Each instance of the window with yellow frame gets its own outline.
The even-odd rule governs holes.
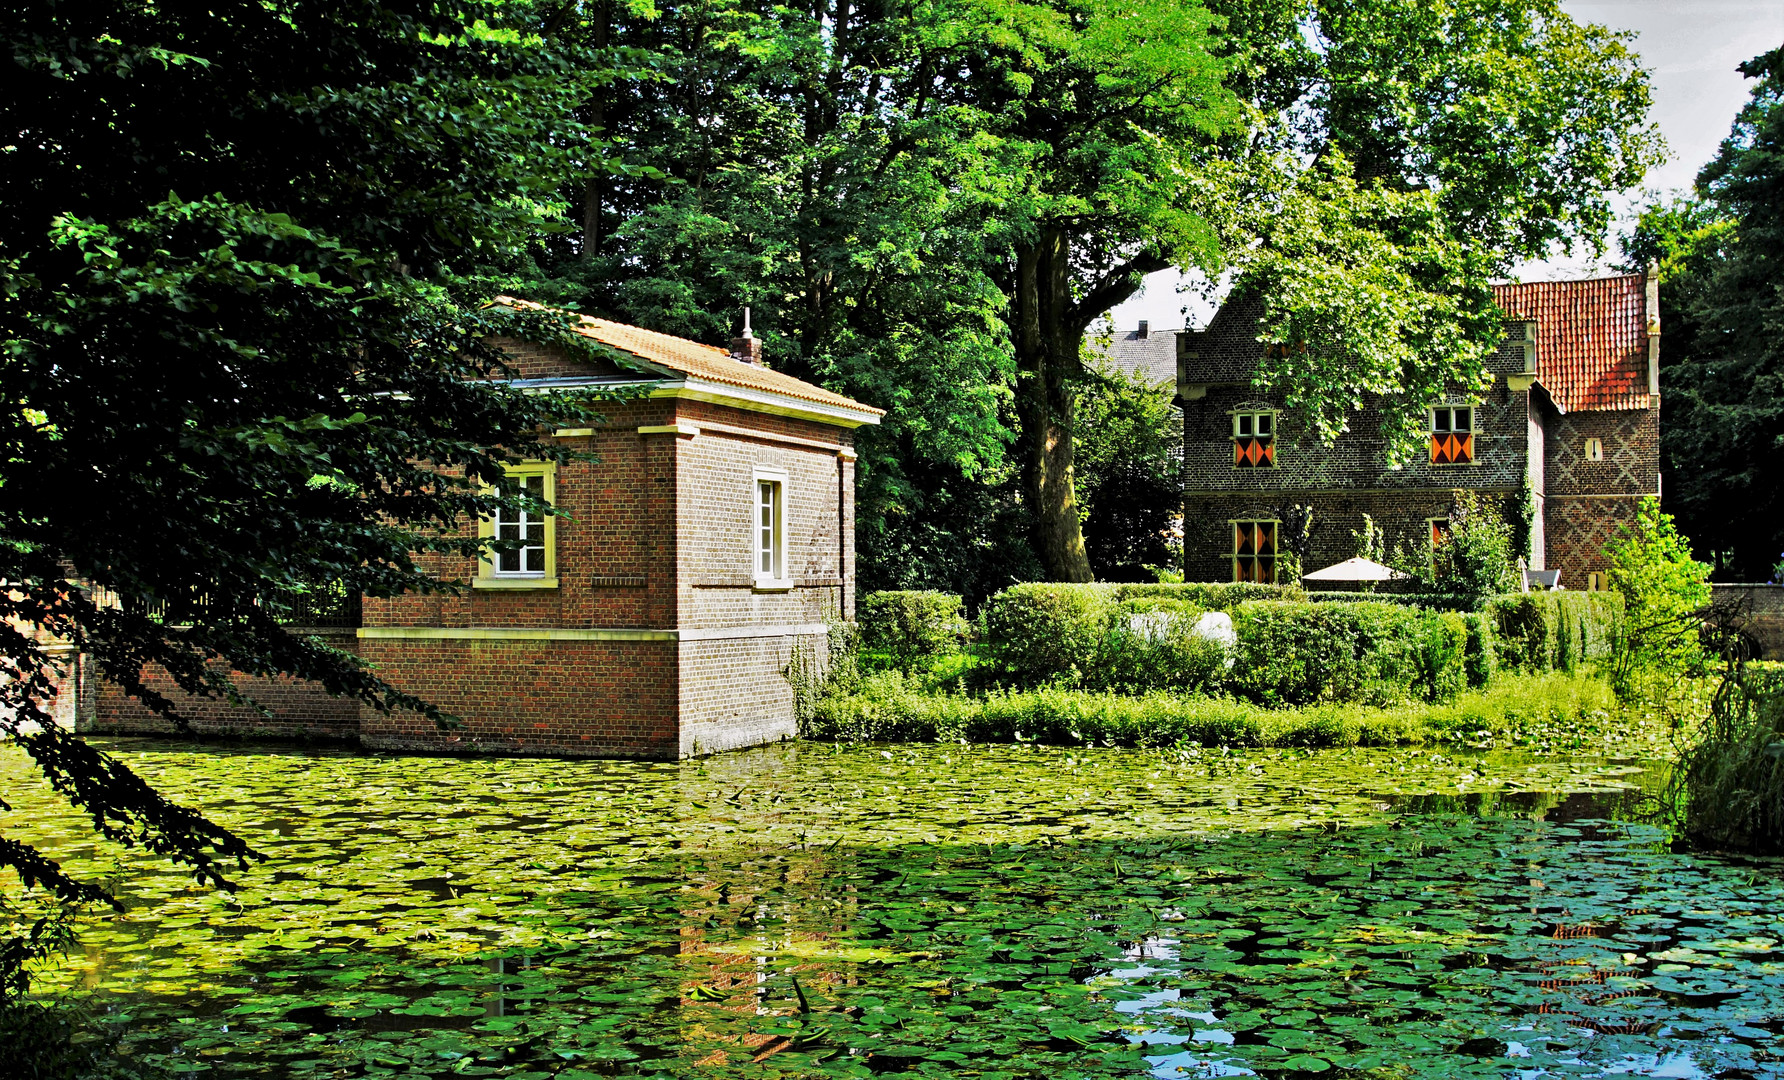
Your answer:
[[[515,542],[513,546],[487,553],[472,584],[476,588],[555,588],[558,584],[555,562],[555,516],[526,509],[503,508],[479,522],[479,536]],[[510,491],[525,494],[546,505],[555,505],[555,464],[550,462],[512,464],[506,468],[506,485]]]

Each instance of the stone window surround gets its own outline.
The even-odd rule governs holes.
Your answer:
[[[755,592],[783,592],[791,590],[795,584],[788,575],[786,535],[787,502],[790,495],[790,476],[786,469],[777,466],[757,464],[752,470],[750,490],[750,543],[751,577]],[[761,566],[763,553],[761,516],[764,490],[772,490],[769,552],[772,569],[765,571]]]
[[[540,573],[505,573],[498,570],[494,562],[487,557],[479,559],[477,571],[471,582],[473,589],[554,589],[559,587],[556,564],[555,515],[546,515],[542,522],[543,567]],[[506,466],[505,473],[510,477],[542,476],[542,498],[549,504],[556,505],[556,464],[552,462],[523,462]],[[493,517],[485,517],[478,520],[479,538],[489,538],[495,535],[496,523]]]

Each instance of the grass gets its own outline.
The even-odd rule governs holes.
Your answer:
[[[814,739],[845,742],[1036,742],[1052,745],[1090,745],[1149,748],[1192,744],[1240,747],[1328,747],[1442,744],[1551,750],[1609,746],[1632,757],[1667,752],[1665,730],[1619,708],[1605,681],[1588,674],[1501,675],[1486,689],[1467,692],[1450,702],[1378,708],[1349,704],[1273,709],[1222,697],[1162,693],[1128,695],[1049,688],[969,694],[931,676],[886,672],[864,677],[851,693],[832,693],[819,700],[803,734]]]

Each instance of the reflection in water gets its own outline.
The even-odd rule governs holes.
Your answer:
[[[682,764],[456,760],[120,743],[119,754],[159,785],[214,806],[273,857],[234,898],[201,891],[153,864],[133,867],[125,918],[95,921],[62,980],[92,988],[127,1052],[155,1063],[243,1076],[799,1076],[969,1072],[989,1076],[1290,1076],[1411,1069],[1411,1075],[1764,1075],[1775,1072],[1784,1001],[1775,913],[1784,894],[1775,862],[1677,854],[1642,816],[1664,773],[1624,761],[1412,751],[1150,752],[998,747],[775,747]],[[7,829],[34,834],[76,862],[95,858],[90,838],[47,797],[27,794]]]

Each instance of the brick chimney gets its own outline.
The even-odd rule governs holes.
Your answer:
[[[741,362],[759,365],[762,363],[762,342],[753,336],[750,325],[750,309],[746,306],[743,310],[743,328],[741,336],[730,339],[730,355]]]
[[[1136,335],[1137,339],[1147,339],[1149,336],[1149,320],[1139,320]]]
[[[1650,262],[1646,269],[1645,286],[1645,320],[1648,345],[1649,392],[1652,396],[1660,393],[1659,379],[1659,355],[1661,331],[1659,305],[1659,270],[1657,262]]]

